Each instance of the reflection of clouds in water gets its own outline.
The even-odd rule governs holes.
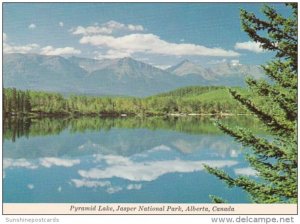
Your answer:
[[[72,160],[68,159],[64,159],[53,157],[45,157],[47,158],[43,158],[39,159],[40,165],[50,168],[52,166],[56,166],[71,167],[80,163],[80,160],[78,159]]]
[[[133,181],[152,181],[165,174],[178,172],[183,173],[194,172],[203,170],[203,164],[209,164],[219,168],[226,166],[232,166],[237,164],[237,162],[232,160],[214,161],[187,161],[178,159],[174,160],[156,161],[147,161],[139,162],[133,161],[128,158],[124,157],[120,159],[121,156],[117,156],[117,160],[114,162],[111,161],[112,157],[109,157],[109,163],[107,163],[109,166],[103,169],[94,168],[87,170],[78,170],[79,175],[85,178],[100,179],[111,178],[116,177]],[[106,156],[104,156],[101,158],[105,160]],[[121,163],[118,161],[127,161]]]
[[[211,156],[225,158],[229,156],[229,157],[233,158],[237,158],[241,153],[242,152],[235,149],[231,149],[230,146],[228,148],[218,149],[221,151],[217,152],[214,152],[210,153]]]
[[[232,149],[229,151],[230,157],[235,158],[237,158],[241,152],[234,149]]]
[[[33,190],[34,189],[34,185],[32,184],[28,184],[27,187],[28,189]]]
[[[132,163],[130,159],[127,157],[125,157],[117,155],[105,155],[99,154],[95,154],[92,156],[96,159],[93,161],[98,162],[104,161],[105,162],[109,165],[120,164],[127,165]]]
[[[252,176],[257,176],[257,170],[256,172],[253,168],[249,167],[245,167],[247,168],[238,168],[234,169],[235,174],[237,175]]]
[[[145,152],[128,157],[117,155],[112,155],[94,154],[92,164],[96,165],[90,169],[86,170],[81,169],[77,172],[83,179],[72,179],[71,182],[77,188],[83,187],[92,188],[105,188],[107,193],[115,193],[126,189],[129,190],[138,190],[142,189],[142,184],[136,182],[145,181],[153,181],[165,174],[174,173],[186,173],[195,172],[203,170],[203,164],[209,164],[218,168],[235,165],[239,162],[231,160],[202,160],[198,161],[188,160],[183,160],[179,158],[173,159],[169,155],[165,161],[163,157],[157,157],[161,153],[166,152],[171,154],[173,150],[169,147],[164,145],[160,145]],[[134,183],[128,183],[124,186],[114,186],[111,181],[105,180],[117,177],[126,180],[132,181]],[[148,160],[137,160],[140,156]],[[99,168],[99,164],[106,164],[103,168]]]
[[[22,158],[23,159],[14,159],[6,158],[4,159],[3,160],[3,169],[11,168],[15,167],[20,168],[35,169],[39,167],[37,165],[32,163],[27,160]]]
[[[41,166],[48,168],[54,166],[71,167],[80,163],[80,160],[78,159],[65,159],[54,157],[43,157],[45,158],[41,158],[37,161],[29,161],[26,159],[13,159],[7,158],[3,159],[3,168],[4,170],[10,168],[19,168],[32,169],[36,169],[40,167]]]
[[[105,191],[110,194],[116,193],[126,188],[128,190],[139,190],[142,188],[142,184],[130,184],[123,188],[124,187],[118,186],[113,186],[111,182],[109,181],[102,181],[83,179],[72,179],[71,182],[76,188],[86,187],[89,188],[106,188],[106,190]]]
[[[118,192],[124,189],[120,186],[113,186],[111,182],[109,181],[99,181],[84,179],[72,179],[71,181],[71,185],[72,184],[77,188],[85,187],[90,188],[106,188],[106,192],[110,194],[113,194]]]
[[[155,147],[147,151],[149,153],[151,153],[159,151],[169,151],[173,150],[169,147],[165,145],[162,145]]]
[[[62,190],[62,187],[60,185],[57,190],[59,192],[63,191]]]
[[[122,190],[122,187],[118,186],[112,186],[108,188],[107,188],[106,192],[110,194],[113,194],[118,192]]]
[[[98,181],[83,179],[72,179],[71,181],[75,186],[76,187],[78,188],[83,187],[93,188],[102,187],[106,187],[111,186],[111,182],[109,181]]]
[[[140,190],[142,188],[142,184],[130,184],[127,186],[127,190]]]
[[[89,140],[90,141],[88,141],[85,143],[79,146],[78,147],[79,150],[83,151],[93,149],[101,150],[105,150],[106,148],[103,146],[99,144],[94,143]]]

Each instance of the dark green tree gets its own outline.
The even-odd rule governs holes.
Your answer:
[[[32,105],[31,107],[30,96],[29,91],[26,91],[25,95],[24,104],[24,108],[26,113],[32,112],[31,111],[31,109]]]
[[[265,19],[258,18],[255,14],[242,10],[240,14],[242,27],[249,37],[267,51],[272,51],[275,55],[272,61],[263,66],[266,75],[271,79],[270,81],[262,80],[247,79],[246,81],[253,96],[258,97],[263,104],[258,104],[257,101],[245,96],[237,91],[230,90],[231,95],[262,122],[271,134],[272,138],[264,138],[260,136],[256,136],[248,130],[241,128],[230,128],[218,122],[219,128],[224,132],[232,136],[245,147],[249,148],[251,151],[246,157],[250,165],[257,172],[257,178],[252,178],[245,176],[232,177],[224,171],[208,166],[206,166],[207,171],[221,179],[230,187],[240,187],[249,194],[254,203],[297,203],[297,31],[297,3],[290,3],[285,5],[291,12],[289,16],[282,16],[275,8],[265,5],[262,9]]]
[[[14,113],[17,113],[18,104],[17,99],[17,90],[14,88],[13,87],[12,94],[12,106]]]

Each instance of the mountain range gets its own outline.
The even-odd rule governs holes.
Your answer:
[[[107,59],[99,60],[84,58],[74,57],[49,56],[33,54],[24,54],[15,53],[11,54],[4,54],[3,59],[3,83],[4,87],[14,87],[20,89],[41,90],[45,91],[58,92],[65,94],[73,93],[91,95],[116,95],[137,96],[141,97],[168,91],[181,87],[195,85],[205,86],[210,85],[235,86],[243,86],[245,77],[250,76],[257,78],[263,77],[263,71],[258,66],[235,64],[227,62],[222,62],[206,68],[198,64],[185,60],[180,63],[165,70],[160,69],[151,65],[128,57],[119,59]]]

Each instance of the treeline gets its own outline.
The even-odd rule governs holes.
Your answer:
[[[155,95],[158,97],[170,97],[168,96],[177,97],[196,96],[198,96],[204,93],[210,92],[216,90],[222,89],[226,89],[226,87],[222,86],[205,86],[201,87],[197,86],[188,86],[190,87],[185,87],[179,88],[175,90],[168,92]]]
[[[24,91],[8,88],[9,89],[4,89],[3,94],[3,110],[4,114],[26,114],[30,113],[32,109],[31,104],[31,98],[29,92],[30,91]]]
[[[192,114],[190,113],[203,114],[232,113],[243,113],[244,111],[236,102],[232,100],[228,93],[228,89],[224,87],[186,87],[167,93],[157,95],[145,98],[125,97],[107,97],[79,96],[73,95],[66,97],[58,93],[53,93],[38,91],[23,91],[12,88],[5,88],[3,92],[3,111],[5,115],[17,115],[21,114],[40,115],[104,115],[111,116],[124,114],[129,115],[163,115],[175,113],[178,114]]]

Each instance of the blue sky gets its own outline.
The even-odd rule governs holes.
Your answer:
[[[247,35],[241,30],[239,15],[239,10],[243,8],[258,15],[262,5],[257,3],[148,3],[4,3],[3,12],[4,52],[36,53],[48,55],[76,56],[101,59],[108,58],[131,57],[162,68],[178,63],[186,59],[208,66],[223,61],[246,64],[263,64],[272,57],[271,53],[262,51],[256,43],[251,42]],[[282,4],[276,4],[280,12],[287,13]]]

